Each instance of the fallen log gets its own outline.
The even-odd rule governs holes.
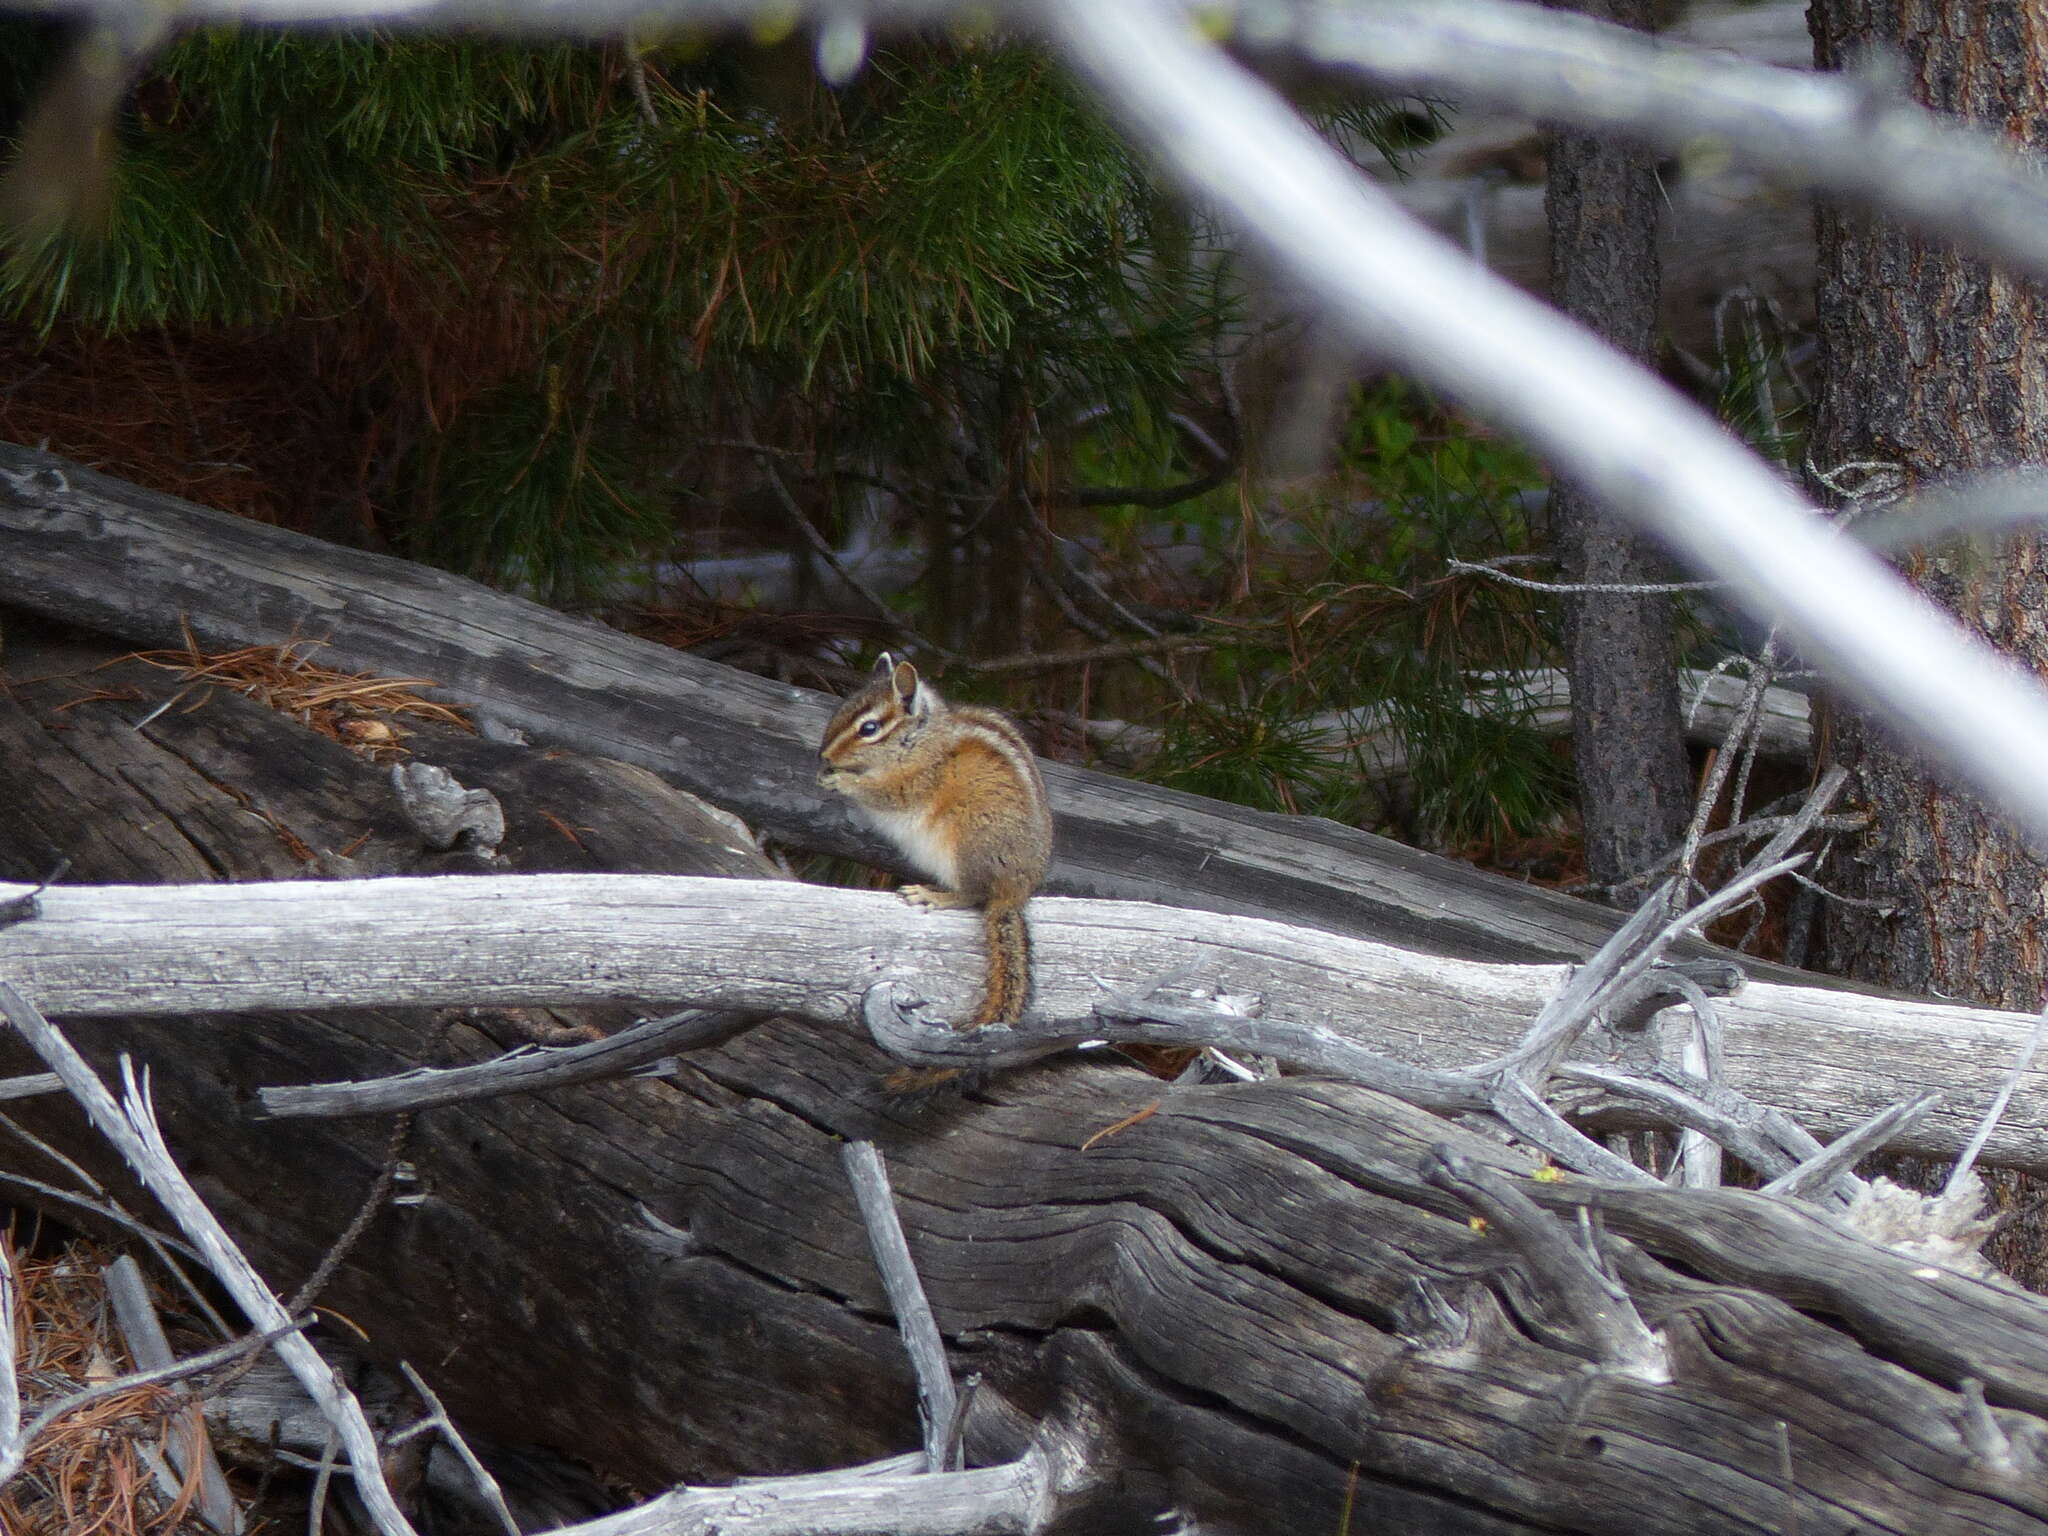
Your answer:
[[[10,603],[140,644],[226,649],[301,640],[331,667],[435,680],[433,693],[543,742],[640,765],[725,808],[783,844],[894,867],[896,855],[815,783],[815,746],[834,701],[676,652],[416,564],[334,546],[158,495],[34,451],[0,443],[0,567],[8,570]],[[1518,961],[1584,957],[1614,930],[1614,916],[1588,903],[1494,876],[1326,820],[1266,814],[1048,762],[1042,764],[1060,825],[1051,889],[1064,894],[1151,901],[1273,918],[1463,958]]]
[[[1137,1529],[1171,1508],[1209,1530],[1472,1532],[2048,1532],[2048,1316],[2039,1300],[1858,1239],[1818,1212],[1752,1194],[1635,1189],[1546,1176],[1515,1150],[1366,1088],[1305,1080],[1179,1089],[1099,1059],[1047,1062],[950,1101],[904,1104],[874,1090],[884,1060],[841,1016],[773,1021],[647,1076],[421,1111],[406,1150],[408,1196],[379,1213],[339,1271],[325,1303],[366,1330],[374,1354],[413,1360],[467,1431],[580,1455],[643,1487],[857,1464],[918,1445],[914,1389],[836,1150],[843,1139],[876,1140],[954,1371],[981,1376],[965,1424],[969,1465],[1000,1468],[1054,1445],[1062,1507],[1090,1529]],[[169,1142],[273,1287],[295,1286],[346,1223],[385,1155],[381,1123],[260,1120],[247,1112],[263,1087],[475,1060],[533,1035],[513,1011],[322,1007],[348,978],[320,955],[411,950],[422,986],[455,960],[417,938],[427,892],[513,921],[474,927],[477,979],[546,972],[583,994],[694,985],[685,956],[732,913],[781,902],[853,931],[835,943],[845,999],[864,976],[909,969],[942,998],[969,979],[966,929],[874,896],[685,879],[652,886],[691,898],[643,944],[629,908],[541,901],[519,922],[498,878],[403,878],[192,890],[197,871],[277,878],[317,867],[404,868],[419,841],[394,810],[386,770],[238,696],[82,654],[69,666],[11,636],[0,716],[17,796],[0,814],[0,875],[19,881],[65,849],[82,881],[182,878],[176,893],[52,888],[0,936],[0,974],[116,1005],[90,973],[114,947],[50,942],[119,912],[138,997],[176,925],[246,899],[155,1007],[218,1001],[253,955],[305,951],[275,968],[266,1011],[78,1018],[70,1033],[104,1073],[117,1050],[148,1062]],[[640,771],[423,731],[412,744],[500,798],[513,866],[718,867],[761,876],[726,825]],[[1047,996],[1084,992],[1069,971],[1084,912],[1130,921],[1155,956],[1168,915],[1094,903],[1047,903]],[[111,1181],[119,1174],[61,1101],[21,1100],[24,1124]],[[1296,973],[1334,977],[1358,940],[1297,941]],[[795,954],[763,946],[749,970],[770,977]],[[262,931],[280,908],[334,918]]]
[[[1568,736],[1571,726],[1570,679],[1562,669],[1547,668],[1518,673],[1487,672],[1470,675],[1476,690],[1466,696],[1462,710],[1473,718],[1505,720],[1544,736]],[[1406,740],[1384,705],[1318,713],[1308,721],[1307,749],[1329,761],[1356,761],[1371,779],[1392,780],[1410,776]],[[1732,674],[1681,669],[1679,690],[1687,741],[1696,746],[1722,746],[1738,721],[1748,681]],[[1812,752],[1811,700],[1795,690],[1771,685],[1763,691],[1755,740],[1760,757],[1805,762]],[[1140,763],[1158,752],[1166,740],[1163,730],[1112,719],[1076,719],[1077,727],[1098,747],[1124,763]]]
[[[39,917],[0,932],[0,965],[50,1012],[69,1016],[228,1014],[290,1009],[313,997],[329,1008],[630,1006],[643,1014],[671,1004],[785,1017],[861,1038],[863,997],[878,983],[906,983],[942,1018],[964,1013],[979,981],[981,930],[971,914],[922,914],[890,895],[770,881],[640,875],[565,874],[220,885],[55,887],[38,896]],[[1033,1014],[1101,1035],[1091,1010],[1110,997],[1142,994],[1163,978],[1252,1001],[1265,1025],[1305,1024],[1417,1067],[1446,1071],[1506,1053],[1566,976],[1566,967],[1457,961],[1288,925],[1141,904],[1041,898],[1031,905],[1039,981]],[[1898,1141],[1895,1150],[1953,1160],[2032,1033],[2032,1016],[1949,1004],[1866,998],[1753,981],[1719,1003],[1726,1085],[1830,1138],[1927,1088],[1943,1101]],[[1986,1161],[2048,1173],[2048,1063],[2031,1069],[1987,1148]],[[1603,1033],[1600,1062],[1638,1037]],[[0,903],[28,893],[0,884]]]

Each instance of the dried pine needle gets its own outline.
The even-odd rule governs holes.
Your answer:
[[[44,1430],[29,1447],[22,1467],[0,1492],[0,1529],[12,1536],[183,1536],[203,1529],[189,1510],[197,1487],[192,1477],[167,1490],[151,1470],[181,1426],[171,1407],[178,1394],[160,1385],[91,1401]],[[113,1325],[101,1275],[112,1254],[81,1238],[50,1257],[15,1255],[18,1374],[27,1417],[41,1404],[131,1368]]]
[[[205,683],[229,688],[293,718],[348,747],[373,754],[398,750],[407,731],[398,721],[402,718],[428,720],[473,730],[470,720],[459,710],[423,697],[415,690],[437,686],[433,679],[380,677],[369,673],[348,673],[319,665],[302,653],[313,642],[297,641],[204,654],[188,632],[185,648],[137,652],[126,658],[178,673],[188,684]]]

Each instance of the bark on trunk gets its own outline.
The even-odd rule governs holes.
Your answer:
[[[1823,206],[1819,215],[1821,384],[1811,456],[1821,471],[1869,460],[1897,466],[1908,488],[1953,474],[2048,459],[2048,309],[2041,289],[1858,211]],[[1836,862],[1835,879],[1847,893],[1886,908],[1829,904],[1826,927],[1827,968],[1879,983],[2019,1008],[2040,1007],[2048,862],[1993,809],[1933,778],[1918,758],[1858,718],[1844,717],[1834,732],[1834,756],[1854,773],[1851,794],[1876,812],[1870,830]],[[1906,87],[1926,105],[2008,133],[2038,154],[2048,147],[2048,14],[2026,0],[1984,4],[1815,0],[1810,13],[1821,68],[1851,67],[1876,50],[1901,61]],[[2038,535],[2001,545],[1953,542],[1910,558],[1907,571],[1920,588],[2030,670],[2048,671],[2048,556]]]
[[[1670,597],[1588,592],[1567,601],[1566,616],[1567,666],[1573,681],[1573,744],[1589,875],[1596,884],[1613,886],[1641,873],[1680,842],[1691,811],[1690,777],[1678,704],[1676,658]],[[1631,357],[1655,366],[1660,296],[1658,237],[1661,201],[1655,158],[1646,151],[1583,133],[1555,131],[1549,136],[1547,195],[1553,299],[1561,309]],[[1642,584],[1669,578],[1655,545],[1566,483],[1552,496],[1552,515],[1565,580],[1589,584]],[[1581,0],[1567,8],[1645,30],[1653,26],[1654,0]]]

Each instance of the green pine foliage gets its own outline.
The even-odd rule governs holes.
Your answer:
[[[1353,397],[1342,464],[1332,479],[1294,510],[1307,548],[1280,551],[1243,610],[1230,614],[1252,638],[1216,654],[1203,681],[1203,695],[1239,698],[1233,709],[1187,704],[1171,719],[1158,773],[1169,784],[1267,806],[1390,827],[1431,846],[1456,846],[1543,831],[1571,802],[1571,773],[1555,745],[1526,724],[1532,703],[1513,682],[1488,676],[1555,665],[1557,646],[1549,599],[1474,575],[1448,572],[1446,562],[1529,550],[1539,539],[1526,511],[1544,476],[1521,450],[1471,431],[1398,382],[1386,382]],[[1408,763],[1413,797],[1395,805],[1377,802],[1369,790],[1371,758],[1354,739],[1349,756],[1333,754],[1313,718],[1342,709],[1354,723],[1397,732]]]
[[[874,475],[915,491],[932,475],[945,437],[1059,443],[1074,412],[1113,405],[1107,430],[1150,434],[1228,307],[1192,225],[1157,196],[1140,165],[1045,60],[1017,49],[950,40],[911,41],[877,57],[848,89],[830,92],[776,50],[658,46],[644,52],[645,105],[619,48],[223,30],[190,34],[159,57],[124,109],[105,227],[18,238],[0,252],[0,312],[45,331],[64,325],[121,333],[299,326],[324,360],[377,468],[378,524],[402,550],[567,597],[667,534],[697,441],[747,435],[752,424],[830,465],[852,444]],[[57,66],[45,32],[16,27],[46,62],[0,72],[0,120],[17,123]],[[970,473],[970,492],[1021,495],[1021,458]]]
[[[829,530],[841,500],[880,483],[916,514],[930,572],[906,613],[967,649],[1002,649],[1023,641],[1029,570],[1060,492],[1077,484],[1159,485],[1208,469],[1173,422],[1237,318],[1232,266],[1049,62],[1021,49],[943,36],[895,43],[839,91],[819,84],[802,37],[775,47],[670,39],[641,49],[370,34],[286,35],[249,29],[189,33],[155,60],[125,100],[102,224],[15,236],[0,248],[0,317],[37,331],[132,336],[274,335],[310,359],[362,476],[351,523],[403,552],[559,599],[578,599],[630,560],[665,550],[698,505],[718,501],[718,442],[749,438],[776,450],[807,510]],[[1240,616],[1272,638],[1218,652],[1170,729],[1161,771],[1172,783],[1281,810],[1378,818],[1356,766],[1320,743],[1310,717],[1333,707],[1374,706],[1404,734],[1419,790],[1409,830],[1437,842],[1536,824],[1561,803],[1564,773],[1508,702],[1474,719],[1471,671],[1529,665],[1548,653],[1538,610],[1501,587],[1443,576],[1443,555],[1520,548],[1529,536],[1515,494],[1536,479],[1520,455],[1452,428],[1425,402],[1385,393],[1360,401],[1342,475],[1296,514],[1310,541],[1275,560]],[[0,45],[0,128],[16,137],[65,58],[52,29],[16,22]],[[1429,112],[1333,100],[1322,115],[1353,146],[1429,134]],[[1240,519],[1233,488],[1163,515],[1221,539]],[[1162,514],[1125,508],[1086,517],[1108,559]]]

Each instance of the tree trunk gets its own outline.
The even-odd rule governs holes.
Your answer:
[[[1820,386],[1809,458],[1823,475],[1853,464],[1852,482],[1895,471],[1905,491],[1944,477],[2048,459],[2048,313],[2041,288],[1867,213],[1822,203],[1818,208]],[[1873,810],[1869,831],[1837,852],[1827,878],[1856,904],[1824,903],[1823,967],[1874,983],[2019,1009],[2042,1006],[2048,860],[1995,807],[1952,787],[1888,733],[1844,710],[1833,732],[1833,758],[1851,770],[1850,799]],[[1809,12],[1819,68],[1851,68],[1873,53],[1900,60],[1905,86],[1919,102],[2012,136],[2039,156],[2048,141],[2048,19],[2030,0],[1923,0],[1908,6],[1862,0],[1815,0]],[[2048,552],[2038,534],[2001,540],[1956,540],[1906,557],[1905,572],[1920,589],[2038,676],[2048,669]],[[2038,1217],[2008,1226],[1986,1249],[1991,1258],[2036,1289],[2048,1288],[2048,1257]],[[2002,1206],[2038,1209],[2039,1184],[2006,1174],[1992,1180]],[[1931,1185],[1940,1170],[1904,1161],[1899,1176]]]
[[[1680,842],[1691,811],[1690,775],[1679,712],[1671,598],[1588,592],[1566,600],[1566,664],[1573,681],[1573,743],[1589,875],[1596,885],[1615,886],[1645,871]],[[1547,208],[1553,299],[1562,310],[1638,361],[1655,366],[1660,296],[1658,237],[1661,197],[1654,155],[1607,138],[1560,130],[1549,134]],[[1655,544],[1569,485],[1557,486],[1550,507],[1565,579],[1576,584],[1638,584],[1670,579]],[[1653,26],[1654,0],[1579,0],[1571,9],[1646,30]]]
[[[2048,458],[2048,312],[2040,288],[1864,213],[1823,205],[1819,215],[1821,386],[1810,455],[1822,472],[1865,461],[1896,465],[1909,489],[1941,477]],[[1879,983],[2024,1009],[2041,1006],[2048,863],[1996,810],[1932,777],[1920,759],[1857,717],[1845,716],[1835,731],[1835,759],[1852,769],[1852,795],[1875,811],[1870,830],[1835,863],[1834,879],[1845,892],[1885,908],[1829,904],[1825,948],[1828,968]],[[2038,154],[2048,145],[2048,13],[2026,0],[1879,5],[1872,0],[1815,0],[1809,14],[1821,68],[1851,67],[1875,49],[1902,61],[1905,84],[1919,102],[2007,133]],[[1906,570],[1917,586],[2031,671],[2048,673],[2048,565],[2040,537],[2026,534],[1995,548],[1957,541],[1910,557]]]

